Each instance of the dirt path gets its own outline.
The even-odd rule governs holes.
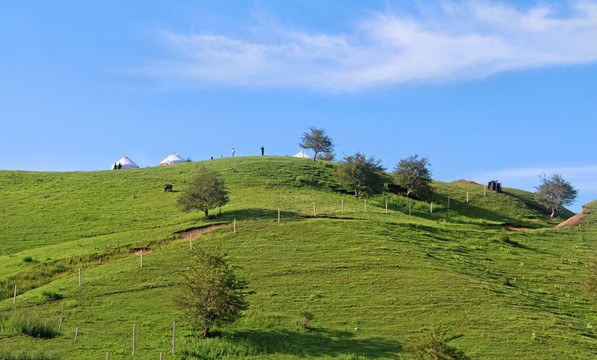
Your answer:
[[[190,235],[194,241],[197,237],[198,237],[215,230],[216,229],[221,227],[228,226],[228,224],[220,224],[216,225],[212,225],[201,227],[193,228],[181,231],[177,233],[180,239],[188,239]]]

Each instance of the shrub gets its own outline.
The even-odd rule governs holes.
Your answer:
[[[53,328],[46,323],[36,318],[25,316],[17,317],[12,319],[12,323],[15,329],[20,332],[31,337],[35,337],[47,339],[56,337],[59,334]]]
[[[300,187],[305,186],[318,186],[318,181],[314,176],[310,175],[307,175],[303,176],[297,176],[294,182],[294,186]]]
[[[512,286],[507,276],[504,275],[500,277],[500,281],[503,285],[508,286]]]
[[[40,296],[41,299],[49,301],[54,301],[59,300],[64,298],[62,294],[54,292],[48,291],[43,291],[41,295]]]
[[[415,344],[407,346],[405,349],[413,355],[414,359],[421,360],[470,360],[470,358],[464,354],[464,352],[452,346],[447,343],[455,338],[447,338],[445,330],[437,330],[433,327],[431,331],[428,335],[427,338]]]
[[[308,329],[309,327],[309,323],[314,317],[314,316],[311,312],[307,310],[308,311],[304,311],[300,314],[302,315],[304,319],[302,324],[301,325],[302,328],[304,329]]]

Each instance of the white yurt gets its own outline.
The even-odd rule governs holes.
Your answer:
[[[125,156],[118,161],[116,163],[112,164],[112,170],[119,169],[130,169],[139,168],[139,166],[132,161],[132,160]]]
[[[313,159],[313,157],[304,151],[301,150],[301,151],[293,156],[293,157],[300,158],[309,159]]]
[[[160,166],[174,165],[175,164],[184,163],[185,161],[183,158],[176,153],[172,153],[160,163]]]

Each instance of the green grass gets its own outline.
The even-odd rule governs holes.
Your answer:
[[[532,194],[505,188],[506,194],[486,193],[479,186],[434,182],[435,196],[427,201],[411,201],[411,215],[407,214],[409,200],[389,192],[367,200],[367,214],[364,201],[344,193],[333,180],[334,164],[281,157],[252,157],[217,160],[146,169],[81,173],[0,172],[0,212],[7,221],[0,223],[0,282],[4,287],[0,310],[6,320],[17,314],[33,314],[57,329],[63,305],[65,314],[62,329],[52,340],[29,336],[10,326],[0,327],[0,354],[11,354],[25,349],[63,359],[76,359],[119,358],[132,355],[132,326],[137,323],[137,359],[155,359],[163,351],[166,359],[291,359],[314,358],[364,359],[409,358],[405,348],[420,341],[432,326],[448,330],[448,335],[458,337],[449,343],[474,359],[589,359],[597,353],[597,318],[594,295],[590,283],[595,259],[596,217],[589,214],[579,228],[557,229],[552,227],[564,218],[551,219],[533,202]],[[219,337],[205,341],[195,337],[172,303],[180,290],[178,273],[191,262],[188,238],[179,238],[175,233],[211,224],[218,226],[195,239],[192,247],[225,250],[256,293],[250,296],[251,307],[237,323],[219,330]],[[163,193],[163,183],[172,183],[180,191],[201,165],[221,172],[230,190],[231,200],[213,220],[201,221],[202,213],[180,213],[175,204],[178,193]],[[171,355],[172,321],[177,320],[177,355]],[[15,282],[20,288],[16,306],[11,302]],[[302,327],[305,311],[314,315],[307,328]],[[140,268],[140,256],[133,251],[148,248]],[[78,286],[78,268],[82,268],[82,285]],[[281,224],[277,224],[277,208],[281,208]],[[76,327],[80,329],[76,344],[73,340]],[[237,235],[230,225],[237,219]],[[510,286],[503,284],[502,277],[507,276]],[[315,202],[317,217],[312,216]]]

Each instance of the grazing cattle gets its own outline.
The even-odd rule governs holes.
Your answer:
[[[173,189],[173,188],[172,184],[165,184],[164,187],[164,192],[168,191],[172,191]]]
[[[237,172],[235,171],[237,170],[231,167],[228,169],[233,172]]]

